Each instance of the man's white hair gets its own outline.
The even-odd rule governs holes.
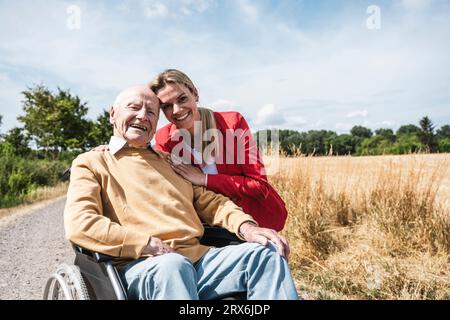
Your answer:
[[[123,100],[128,97],[132,94],[135,94],[136,92],[147,91],[152,95],[156,96],[147,85],[135,85],[137,86],[132,86],[125,89],[120,92],[116,98],[113,105],[113,108],[120,106],[121,103],[123,103]]]

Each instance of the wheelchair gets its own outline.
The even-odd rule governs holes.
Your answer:
[[[127,293],[121,281],[118,271],[114,265],[115,257],[102,254],[85,249],[79,246],[73,245],[75,253],[74,265],[63,264],[58,267],[56,272],[48,279],[44,289],[44,300],[128,300]],[[209,246],[220,247],[239,244],[244,242],[235,235],[222,228],[204,225],[205,231],[199,243]],[[246,300],[246,292],[237,292],[221,298],[225,300]]]

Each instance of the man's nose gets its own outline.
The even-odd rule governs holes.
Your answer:
[[[149,117],[148,113],[147,112],[146,108],[141,108],[138,113],[137,116],[140,119],[148,119]]]

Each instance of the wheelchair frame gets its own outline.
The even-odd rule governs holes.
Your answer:
[[[57,270],[48,280],[45,286],[43,299],[47,300],[60,300],[59,297],[68,300],[128,300],[127,294],[114,263],[116,258],[114,257],[91,251],[73,244],[75,255],[74,265],[61,264]],[[220,247],[239,244],[244,242],[235,235],[222,228],[204,225],[205,229],[204,234],[200,242],[202,245]],[[246,293],[241,292],[239,293],[234,293],[222,299],[242,300],[246,300]]]

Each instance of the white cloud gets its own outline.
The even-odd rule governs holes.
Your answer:
[[[287,122],[287,126],[293,128],[307,124],[307,122],[305,118],[297,115],[298,116],[285,117]],[[312,127],[317,126],[318,121],[316,124],[311,124]],[[320,123],[320,120],[319,121]]]
[[[206,11],[212,7],[216,4],[216,0],[173,0],[159,1],[155,2],[154,0],[141,0],[141,4],[144,9],[144,13],[146,17],[150,19],[157,18],[166,18],[170,17],[175,18],[181,16],[179,15],[189,16],[195,13],[200,14]]]
[[[274,104],[265,104],[257,113],[255,121],[254,119],[254,124],[258,126],[273,126],[282,125],[286,123],[286,120],[281,112],[276,108]]]
[[[252,22],[257,22],[260,15],[259,10],[255,3],[250,2],[252,1],[246,0],[238,0],[236,2],[238,6],[238,7],[248,20]]]
[[[206,10],[210,9],[210,7],[214,5],[216,1],[214,0],[181,0],[181,2],[182,6],[190,11],[195,11],[199,13],[205,12]],[[177,2],[180,1],[180,0],[176,0]]]
[[[396,126],[397,124],[395,121],[387,120],[383,121],[381,123],[383,126],[392,127]]]
[[[366,110],[355,110],[357,111],[353,111],[347,114],[346,117],[349,118],[363,117],[367,117],[368,113],[368,111]]]
[[[116,7],[117,10],[122,13],[128,13],[130,8],[129,7],[127,3],[126,2],[123,2],[119,3]]]
[[[339,131],[349,132],[354,125],[353,124],[345,123],[336,123],[335,126],[335,128]]]
[[[168,16],[169,15],[169,11],[166,5],[163,4],[159,2],[156,2],[145,8],[145,12],[144,13],[146,17],[150,19],[155,18],[164,18]]]
[[[25,90],[27,86],[19,84],[12,79],[7,73],[2,72],[0,75],[0,114],[3,118],[2,119],[2,124],[0,127],[0,132],[5,132],[15,126],[20,126],[16,118],[20,111],[22,111],[20,106],[20,102],[23,98],[21,92]]]
[[[401,0],[401,3],[404,8],[411,10],[420,10],[425,8],[429,6],[432,2],[432,0]]]
[[[236,111],[237,107],[237,104],[234,102],[229,100],[223,99],[219,99],[211,104],[211,108],[215,110],[216,111]]]

